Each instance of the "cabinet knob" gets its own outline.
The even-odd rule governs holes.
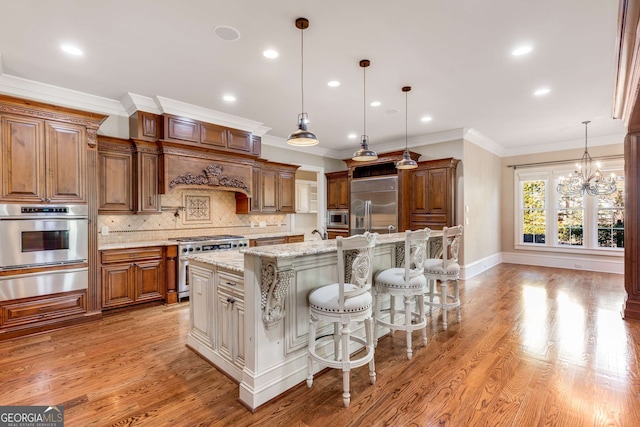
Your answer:
[[[236,302],[236,301],[233,297],[229,297],[225,300],[229,303],[232,304]]]

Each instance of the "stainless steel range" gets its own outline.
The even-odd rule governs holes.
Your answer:
[[[211,235],[209,236],[200,236],[180,238],[172,238],[171,240],[178,242],[178,299],[180,300],[189,296],[188,267],[190,261],[186,258],[190,255],[214,251],[235,250],[249,246],[249,239],[242,236],[228,235]]]

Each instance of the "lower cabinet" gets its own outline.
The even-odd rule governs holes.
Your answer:
[[[218,350],[223,357],[241,369],[244,365],[244,287],[243,278],[237,275],[231,274],[222,270],[218,270],[216,300],[216,315],[217,325],[216,334],[218,345]]]
[[[334,239],[339,236],[344,237],[344,238],[349,237],[349,231],[343,230],[334,230],[329,229],[327,232],[328,239]]]
[[[282,236],[274,237],[270,237],[254,239],[250,239],[249,247],[283,244],[304,242],[304,235],[302,234],[300,235]]]
[[[189,277],[191,292],[189,300],[190,308],[190,329],[188,337],[188,345],[237,381],[242,380],[242,370],[244,366],[244,339],[245,321],[244,298],[244,279],[242,273],[232,271],[206,264],[200,264],[196,261],[191,261],[189,267]]]
[[[86,313],[87,301],[86,290],[80,290],[9,301],[0,303],[0,327],[7,328],[30,325],[37,322],[44,323],[75,315],[81,315]]]
[[[151,301],[164,299],[165,295],[164,256],[164,247],[150,247],[148,248],[133,248],[101,251],[102,308],[106,309],[119,307]]]

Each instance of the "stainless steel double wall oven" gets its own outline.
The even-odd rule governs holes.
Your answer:
[[[87,289],[88,277],[87,259],[88,255],[88,209],[86,205],[46,205],[0,204],[0,271],[5,272],[0,279],[0,301],[82,289]]]

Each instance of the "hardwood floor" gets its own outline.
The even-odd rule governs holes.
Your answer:
[[[185,346],[189,317],[188,303],[106,315],[99,321],[49,333],[0,342],[0,405],[64,405],[66,426],[183,426],[200,425],[365,426],[374,425],[407,426],[631,426],[640,424],[640,321],[623,321],[620,314],[625,295],[622,275],[502,264],[461,284],[462,321],[459,325],[452,310],[448,332],[443,331],[436,313],[430,322],[427,348],[415,339],[413,360],[407,361],[403,332],[381,339],[376,352],[377,383],[370,386],[366,365],[351,372],[351,407],[342,408],[341,373],[332,370],[316,377],[311,390],[304,383],[252,413],[238,402],[238,386]]]

